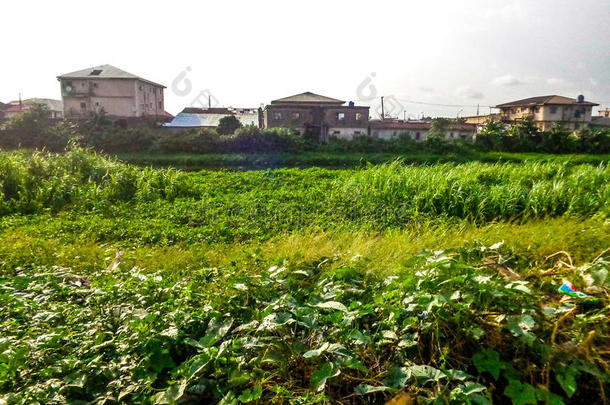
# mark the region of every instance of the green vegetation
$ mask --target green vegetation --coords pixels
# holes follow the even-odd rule
[[[368,153],[348,152],[344,153],[326,152],[278,153],[241,154],[215,153],[198,154],[194,153],[175,153],[171,154],[149,153],[121,153],[116,156],[122,161],[140,166],[165,167],[171,167],[189,171],[197,171],[207,169],[216,170],[220,169],[247,170],[292,167],[306,168],[311,167],[320,167],[338,169],[361,168],[365,167],[369,164],[377,165],[392,162],[398,160],[404,163],[413,164],[462,163],[477,161],[487,163],[511,162],[516,163],[528,161],[548,162],[552,161],[567,162],[573,164],[598,164],[610,161],[610,155],[606,154],[592,155],[579,154],[563,155],[553,155],[537,153],[476,152],[472,151],[461,153],[446,153],[442,154],[421,152],[415,153]]]
[[[232,115],[230,115],[220,119],[217,129],[218,134],[223,135],[230,135],[234,133],[238,129],[242,127],[242,125],[238,118]]]
[[[171,404],[176,403],[382,403],[394,397],[402,403],[484,403],[547,404],[579,403],[599,397],[603,403],[609,390],[608,314],[610,247],[610,168],[606,162],[514,156],[515,162],[442,163],[414,166],[398,162],[343,170],[315,168],[233,172],[181,172],[174,169],[137,168],[76,147],[64,154],[0,151],[0,403],[103,403]],[[598,300],[563,300],[557,289],[565,277]]]
[[[606,154],[610,153],[610,130],[598,128],[583,128],[573,132],[561,127],[555,127],[546,132],[540,132],[531,120],[520,121],[509,127],[500,122],[490,122],[473,143],[469,141],[444,139],[445,131],[452,120],[439,118],[432,121],[430,132],[424,142],[416,142],[408,132],[399,134],[395,139],[385,140],[364,135],[350,140],[332,138],[328,143],[321,143],[314,137],[297,135],[289,129],[260,129],[254,126],[243,127],[234,116],[224,118],[217,129],[195,129],[178,133],[158,128],[153,121],[148,127],[122,128],[119,120],[114,126],[103,110],[95,112],[87,122],[73,123],[68,121],[52,122],[48,117],[48,112],[43,105],[36,105],[30,109],[6,122],[0,128],[0,148],[11,149],[26,148],[62,151],[71,143],[109,153],[139,153],[162,154],[188,153],[197,154],[300,154],[306,152],[335,154],[339,160],[344,153],[387,154],[426,154],[464,156],[475,156],[485,152],[528,152]]]

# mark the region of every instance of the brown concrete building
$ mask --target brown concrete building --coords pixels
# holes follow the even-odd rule
[[[164,102],[164,86],[132,74],[110,65],[102,65],[58,76],[61,85],[64,113],[65,118],[79,119],[89,117],[93,111],[104,109],[109,116],[119,118],[165,117]]]
[[[574,130],[578,129],[587,125],[591,122],[592,112],[592,107],[599,104],[585,101],[583,96],[580,96],[576,99],[554,95],[528,98],[498,105],[501,119],[512,122],[527,118],[531,118],[541,131],[548,131],[555,124],[560,124],[569,129]]]
[[[610,109],[608,108],[604,109],[600,109],[598,112],[598,115],[602,117],[610,117]]]
[[[265,109],[263,113],[263,127],[268,128],[278,127],[293,128],[300,135],[308,134],[323,141],[327,140],[331,137],[350,139],[357,136],[367,135],[369,119],[369,106],[356,106],[351,102],[346,106],[344,101],[315,94],[310,92],[296,95],[272,101]]]

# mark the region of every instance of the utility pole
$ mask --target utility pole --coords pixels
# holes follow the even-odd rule
[[[381,116],[382,115],[381,119],[383,120],[385,119],[384,106],[384,96],[381,96],[381,108],[382,112]]]
[[[478,117],[479,113],[479,109],[480,105],[478,103],[477,105],[477,112],[476,114]]]
[[[406,110],[403,110],[403,121],[406,122]]]
[[[208,108],[211,109],[211,97],[209,94],[208,99]]]

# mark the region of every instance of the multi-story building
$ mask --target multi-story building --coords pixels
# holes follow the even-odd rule
[[[500,120],[512,122],[527,118],[531,118],[541,131],[549,130],[554,124],[560,124],[568,129],[575,130],[585,126],[591,122],[592,112],[592,107],[599,104],[586,101],[582,95],[576,99],[554,95],[528,98],[498,105],[495,107],[500,109]]]
[[[76,119],[89,117],[92,112],[103,108],[109,116],[117,118],[164,117],[166,113],[164,107],[164,86],[132,74],[110,65],[102,65],[58,76],[61,86],[64,114],[66,118]]]
[[[263,111],[263,127],[268,128],[279,127],[292,128],[299,134],[312,136],[324,142],[331,137],[350,139],[357,136],[367,135],[369,119],[369,106],[356,106],[351,101],[347,106],[344,101],[319,95],[309,92],[296,95],[272,101]]]

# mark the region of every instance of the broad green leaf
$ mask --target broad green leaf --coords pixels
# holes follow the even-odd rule
[[[231,391],[229,391],[220,401],[217,405],[236,405],[238,404],[238,400],[235,396],[235,394]]]
[[[577,385],[576,378],[578,374],[578,370],[568,367],[562,367],[556,371],[555,376],[557,381],[562,388],[570,399],[577,390]]]
[[[326,384],[327,379],[340,375],[340,369],[334,363],[328,362],[324,364],[323,363],[322,367],[314,372],[311,377],[311,385],[314,390],[318,392],[323,390]]]
[[[514,405],[535,405],[538,403],[536,393],[536,389],[531,385],[526,383],[522,383],[516,380],[510,380],[508,386],[505,388],[504,393],[507,397],[511,398]]]
[[[438,381],[447,377],[442,371],[430,366],[426,365],[414,365],[415,366],[406,367],[406,374],[418,379],[424,379],[427,381]]]
[[[457,380],[462,381],[469,378],[472,378],[473,376],[461,370],[453,369],[449,369],[447,370],[443,370],[450,380]]]
[[[258,384],[260,385],[257,385],[253,388],[244,390],[240,396],[239,395],[238,399],[240,402],[245,403],[251,402],[255,400],[258,400],[262,395],[262,385]]]
[[[328,342],[324,342],[319,348],[312,350],[308,351],[302,355],[304,358],[308,358],[315,357],[319,356],[328,349],[330,345],[329,344]]]
[[[484,392],[487,388],[483,385],[468,381],[468,382],[463,383],[465,384],[459,386],[461,389],[463,394],[469,396],[475,393],[477,393]]]
[[[538,401],[544,401],[545,405],[565,405],[563,399],[558,395],[550,392],[543,388],[536,388],[536,394]]]
[[[389,387],[385,386],[373,386],[366,384],[359,384],[355,389],[355,393],[361,396],[364,395],[376,392],[385,391],[390,389]]]
[[[265,317],[257,329],[257,331],[271,331],[285,325],[294,323],[295,321],[290,313],[274,313],[269,315]]]
[[[409,374],[406,370],[406,368],[392,367],[389,371],[384,380],[385,384],[393,388],[398,389],[402,389],[406,384],[409,378]]]
[[[344,312],[348,312],[348,311],[344,304],[341,303],[336,301],[326,301],[328,302],[319,303],[314,306],[316,307],[325,309],[329,309],[336,310]]]
[[[487,372],[491,374],[496,380],[499,378],[501,365],[499,353],[493,350],[489,349],[484,349],[473,356],[473,362],[479,373]]]

